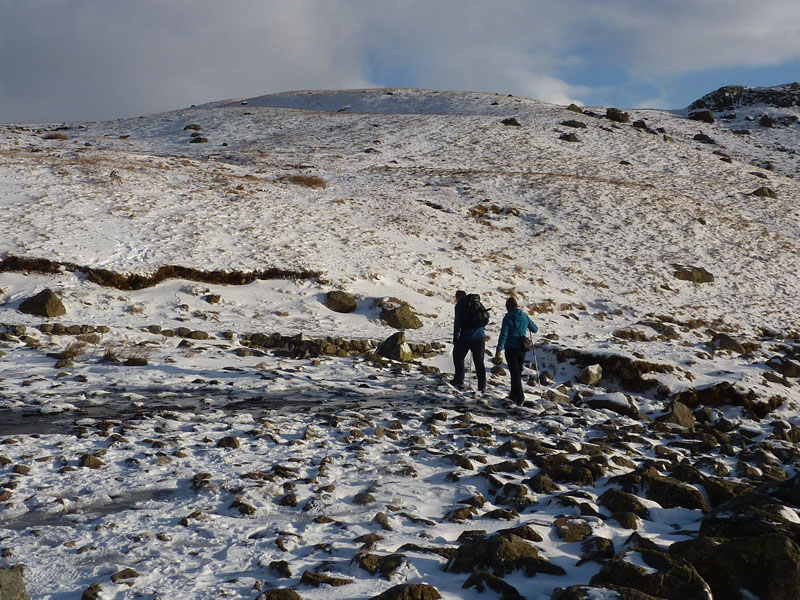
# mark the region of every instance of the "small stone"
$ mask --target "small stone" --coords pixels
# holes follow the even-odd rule
[[[99,469],[106,465],[105,463],[97,457],[93,455],[89,454],[83,454],[79,460],[79,466],[86,468],[95,469]]]
[[[111,581],[115,583],[123,580],[134,579],[140,576],[138,572],[131,568],[127,568],[118,572],[111,576]]]

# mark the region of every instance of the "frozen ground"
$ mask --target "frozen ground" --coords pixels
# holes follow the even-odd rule
[[[564,483],[558,493],[537,494],[509,520],[481,517],[496,508],[510,509],[492,494],[497,485],[479,471],[512,458],[499,450],[505,442],[536,439],[579,458],[611,430],[638,436],[637,442],[605,452],[641,465],[669,438],[609,409],[588,407],[591,397],[630,401],[647,420],[666,412],[674,393],[725,382],[763,402],[780,396],[781,405],[761,421],[735,405],[716,408],[712,418],[728,417],[764,441],[776,420],[796,425],[797,380],[778,377],[765,362],[785,353],[800,329],[798,263],[798,124],[766,130],[757,124],[762,107],[746,107],[725,123],[706,124],[686,119],[681,112],[628,111],[652,131],[596,117],[526,99],[489,94],[401,90],[359,90],[347,92],[298,92],[222,102],[125,121],[55,125],[0,125],[0,257],[40,258],[120,273],[149,274],[166,264],[211,271],[312,270],[321,277],[307,280],[260,280],[237,287],[173,280],[140,290],[122,290],[91,284],[84,271],[0,272],[0,319],[6,335],[0,345],[0,490],[0,546],[5,566],[24,562],[28,589],[34,598],[71,599],[96,581],[102,598],[255,598],[257,585],[295,587],[303,598],[368,598],[399,582],[427,581],[446,598],[493,597],[462,587],[468,575],[445,572],[443,555],[410,549],[389,582],[354,562],[362,533],[381,533],[371,552],[385,556],[408,544],[454,550],[463,531],[530,524],[542,537],[539,554],[568,574],[505,577],[527,599],[549,598],[554,587],[587,582],[602,565],[580,560],[581,543],[563,541],[553,525],[557,516],[583,514],[595,535],[612,539],[618,552],[633,531],[577,508],[582,501],[608,517],[597,503],[610,477],[630,471],[630,463],[612,460],[593,484]],[[379,341],[394,332],[380,321],[374,299],[397,297],[415,307],[424,327],[406,332],[411,343],[450,342],[453,292],[459,287],[480,293],[493,312],[487,348],[493,349],[505,298],[513,292],[541,327],[538,361],[574,403],[542,400],[535,380],[527,387],[531,408],[505,406],[506,376],[492,377],[487,396],[456,395],[422,366],[452,371],[447,349],[404,370],[355,356],[297,360],[268,350],[247,356],[247,335],[260,332]],[[594,387],[575,382],[580,367],[558,356],[566,351],[616,355],[671,367],[649,392],[633,393],[610,375]],[[62,296],[68,314],[48,322],[104,328],[88,335],[71,365],[55,368],[55,357],[79,338],[42,333],[43,319],[20,313],[18,304],[47,286]],[[652,513],[637,531],[664,547],[695,532],[701,511],[660,507],[647,499]],[[357,311],[343,316],[326,308],[325,293],[342,288],[359,297]],[[316,569],[355,580],[349,586],[316,588],[299,581],[304,571]],[[472,518],[457,523],[446,516],[460,501],[479,492],[489,501]],[[525,466],[496,475],[508,483],[532,477],[540,468],[529,451],[516,449]],[[695,284],[673,277],[680,266],[704,267],[715,276],[712,283]],[[209,337],[189,344],[151,328],[202,330]],[[147,366],[129,367],[101,360],[108,353],[123,357],[131,353],[147,354]],[[751,350],[743,354],[711,344],[716,334],[725,333]],[[109,579],[126,566],[139,572],[132,587]],[[293,575],[282,579],[269,563],[286,559]],[[90,453],[105,463],[100,470],[77,466]],[[762,185],[774,190],[777,199],[750,195]],[[239,448],[217,448],[223,437],[237,437]],[[368,489],[375,501],[356,505],[354,496]],[[737,460],[714,454],[714,460],[733,471]],[[454,463],[453,455],[470,457],[473,470]],[[389,531],[372,520],[378,512],[387,514]],[[692,139],[700,131],[715,139],[713,146]],[[193,131],[208,142],[189,144]],[[577,143],[559,139],[575,132]]]

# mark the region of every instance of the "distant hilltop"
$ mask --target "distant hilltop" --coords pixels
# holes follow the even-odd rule
[[[708,94],[697,100],[688,107],[688,111],[699,110],[710,110],[714,112],[729,111],[740,107],[757,105],[783,108],[800,107],[800,83],[796,82],[781,85],[766,87],[724,86]]]

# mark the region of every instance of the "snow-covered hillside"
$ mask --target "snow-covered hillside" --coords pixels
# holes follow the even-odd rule
[[[503,523],[448,524],[427,535],[428,525],[393,513],[386,504],[428,520],[440,518],[459,497],[495,489],[486,478],[446,486],[453,465],[440,458],[466,452],[477,461],[498,461],[487,443],[463,437],[455,421],[469,409],[494,430],[492,442],[508,436],[582,446],[610,422],[632,427],[629,413],[650,420],[670,411],[674,398],[734,402],[708,417],[738,420],[765,438],[771,431],[766,412],[794,427],[800,394],[793,371],[800,332],[800,159],[800,107],[746,102],[730,109],[705,99],[682,111],[579,109],[497,94],[398,89],[295,92],[217,102],[173,112],[114,122],[0,126],[0,409],[10,441],[0,452],[0,484],[14,482],[0,507],[0,539],[14,547],[7,561],[26,563],[34,597],[67,598],[121,564],[148,571],[133,588],[104,583],[101,598],[245,596],[266,565],[284,555],[308,570],[327,560],[359,581],[356,588],[310,588],[290,578],[303,597],[370,597],[390,585],[341,562],[377,509],[353,509],[349,497],[373,484],[396,532],[391,543],[453,543],[465,528],[497,530]],[[466,400],[441,387],[432,367],[451,373],[452,293],[460,288],[479,293],[493,312],[487,348],[493,351],[506,296],[515,295],[541,328],[539,359],[550,392],[531,409],[501,408],[508,377],[494,376],[484,401]],[[405,333],[422,355],[410,370],[376,367],[362,352],[300,360],[252,342],[254,333],[379,342],[394,332],[378,316],[387,297],[410,304],[423,326]],[[554,587],[587,582],[601,567],[593,562],[573,570],[580,546],[548,533],[542,551],[570,576],[538,575],[535,586],[518,573],[518,590],[527,598],[549,598]],[[282,461],[296,462],[303,504],[324,482],[336,485],[306,513],[276,500],[291,489],[254,477],[258,489],[240,480],[246,470],[263,472]],[[445,597],[482,597],[429,558],[410,561],[391,581],[432,581]],[[205,272],[209,280],[171,279],[139,290],[102,286],[91,272],[146,276],[169,264]],[[697,510],[648,506],[666,512],[639,530],[661,544],[674,541],[671,525],[696,530]],[[538,505],[517,506],[516,524],[541,525],[541,534],[578,504]],[[22,302],[47,287],[65,303],[67,314],[47,320],[19,311]],[[314,275],[223,285],[210,281],[217,272],[257,273],[271,269]],[[376,426],[397,420],[419,444],[385,439],[368,446],[353,428],[377,437]],[[346,290],[359,300],[353,313],[333,312],[324,300],[330,290]],[[106,481],[89,469],[63,472],[81,455],[103,452]],[[590,528],[622,544],[631,531],[592,515]],[[201,510],[198,529],[165,534],[170,518]],[[605,364],[605,378],[590,385],[576,380],[583,365]],[[246,447],[234,455],[212,445],[224,436],[248,437]],[[637,463],[654,457],[657,437],[631,447]],[[327,515],[349,524],[335,533],[317,528],[310,519]],[[329,455],[336,466],[329,482],[307,470]],[[189,489],[193,476],[213,470],[211,490]],[[77,409],[87,411],[77,438],[64,430]],[[318,445],[305,429],[320,418],[327,424]],[[124,367],[104,358],[145,357],[143,367]],[[606,481],[596,487],[577,486],[594,507]],[[100,426],[118,410],[136,423]],[[113,518],[119,533],[105,520],[118,497],[126,498]],[[625,473],[624,451],[606,475]],[[11,474],[22,463],[34,465],[27,478]],[[67,335],[53,335],[53,324],[76,327]],[[710,108],[713,123],[688,117]],[[543,390],[533,378],[527,391],[534,400]],[[274,549],[274,537],[287,538],[288,549]],[[71,344],[74,357],[53,368]],[[20,269],[17,258],[45,260]],[[447,425],[431,426],[442,407]],[[339,418],[318,410],[333,402]],[[92,546],[88,561],[73,549]],[[314,417],[287,409],[302,404]],[[60,565],[54,582],[46,565]],[[137,497],[149,516],[136,513]]]

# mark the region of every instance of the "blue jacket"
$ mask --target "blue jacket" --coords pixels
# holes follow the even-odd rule
[[[455,304],[455,315],[453,337],[463,341],[467,341],[475,339],[486,338],[485,329],[482,327],[474,329],[464,326],[464,311],[467,303],[463,299]]]
[[[534,333],[538,333],[538,327],[528,316],[524,311],[519,308],[507,313],[503,318],[501,330],[498,340],[496,352],[499,352],[504,349],[515,350],[523,350],[522,338],[526,337],[529,330]]]

